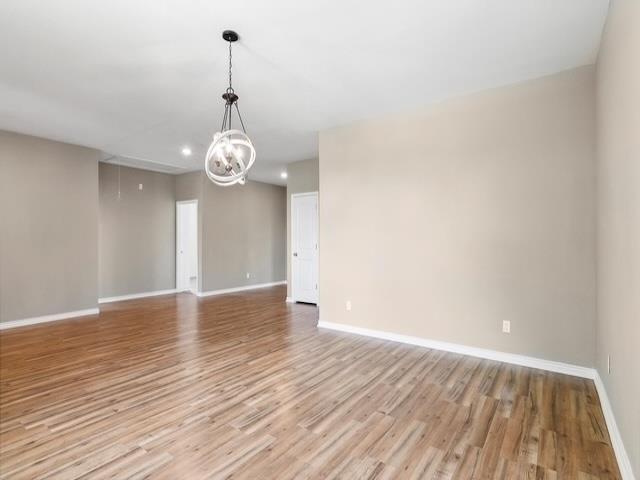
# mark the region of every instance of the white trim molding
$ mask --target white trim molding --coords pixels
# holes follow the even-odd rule
[[[200,297],[204,297],[232,293],[250,290],[265,288],[281,285],[284,285],[288,282],[284,281],[281,281],[266,283],[242,286],[210,291],[202,292],[196,292],[196,295]]]
[[[403,343],[487,359],[533,368],[585,378],[594,379],[596,374],[595,369],[587,367],[536,358],[522,355],[503,352],[458,344],[376,330],[337,323],[322,321],[318,321],[318,327],[328,329],[335,330]]]
[[[81,317],[99,314],[99,308],[90,308],[92,309],[87,309],[67,312],[22,319],[4,322],[0,322],[0,330],[20,327],[55,321],[73,318],[77,317]]]
[[[99,298],[98,302],[101,304],[141,298],[155,296],[172,294],[179,293],[176,289],[170,289],[166,290],[162,290],[146,292],[109,297]]]
[[[594,381],[600,401],[601,406],[607,426],[611,443],[615,454],[620,472],[623,480],[635,480],[634,474],[632,470],[630,458],[627,453],[619,430],[615,418],[612,407],[610,402],[603,382],[598,371],[596,371]]]
[[[286,303],[295,303],[295,302],[292,297],[287,296],[285,300]]]

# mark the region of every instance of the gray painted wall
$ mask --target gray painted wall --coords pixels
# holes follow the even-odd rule
[[[598,168],[598,233],[597,276],[598,280],[597,367],[605,386],[628,454],[636,477],[640,478],[640,346],[640,3],[636,0],[614,0],[611,4],[597,64]],[[607,355],[611,355],[611,374],[607,368]]]
[[[284,280],[286,275],[286,191],[284,187],[251,181],[244,186],[220,187],[213,184],[202,171],[179,175],[176,179],[176,201],[198,199],[199,291],[209,291]],[[250,272],[250,279],[245,277]]]
[[[175,288],[175,201],[198,200],[198,232],[199,258],[198,287],[201,292],[283,280],[285,276],[285,249],[286,197],[284,188],[257,182],[249,182],[243,187],[218,187],[211,183],[202,171],[173,176],[134,169],[121,168],[121,199],[117,201],[117,166],[104,164],[101,168],[101,297]],[[144,183],[143,191],[138,190],[138,183]]]
[[[286,224],[286,189],[282,187],[248,180],[246,186],[222,187],[216,186],[201,173],[203,179],[202,200],[202,291],[208,291],[285,280]],[[251,275],[250,279],[245,278],[248,271]]]
[[[223,188],[213,185],[201,171],[175,176],[98,162],[101,154],[96,150],[13,133],[0,131],[0,322],[97,307],[98,298],[169,289],[175,287],[175,200],[199,200],[199,290],[204,291],[278,281],[285,279],[286,194],[283,187],[249,181],[245,187]],[[120,194],[118,199],[118,169]]]
[[[594,68],[585,67],[545,78],[453,99],[410,114],[400,114],[320,132],[320,312],[321,320],[504,351],[593,367],[595,359],[595,139]],[[511,335],[501,333],[502,320],[511,320]],[[352,300],[352,311],[346,312],[345,301]]]
[[[104,163],[99,164],[99,294],[101,298],[175,288],[175,176],[171,175]],[[139,184],[143,184],[143,190],[139,190]]]
[[[190,172],[176,176],[175,189],[176,201],[184,201],[188,200],[201,199],[204,183],[205,176],[203,172]]]
[[[291,296],[291,235],[290,231],[291,225],[291,195],[297,193],[315,192],[319,190],[319,164],[318,159],[310,159],[287,164],[287,174],[288,174],[286,191],[287,199],[287,222],[286,239],[287,249],[286,254],[287,276],[287,295]]]
[[[0,131],[0,322],[93,308],[97,307],[98,277],[98,161],[101,153],[92,149],[4,131]]]

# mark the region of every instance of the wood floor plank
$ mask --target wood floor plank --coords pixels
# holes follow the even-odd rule
[[[101,305],[101,315],[3,331],[0,335],[0,479],[52,478],[77,479],[139,478],[344,479],[439,479],[502,478],[571,479],[620,478],[594,382],[538,370],[317,328],[317,309],[309,305],[284,303],[285,287],[278,287],[208,298],[177,294]]]

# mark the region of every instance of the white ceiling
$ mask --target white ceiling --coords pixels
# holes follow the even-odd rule
[[[206,146],[220,124],[224,105],[220,97],[226,87],[227,47],[220,34],[227,27],[238,31],[242,38],[234,47],[234,83],[245,124],[259,154],[250,178],[276,183],[286,163],[317,156],[317,131],[382,113],[414,108],[448,97],[528,79],[595,62],[609,0],[213,0],[2,0],[0,7],[0,128],[98,148],[108,155],[131,157],[129,163],[171,171],[200,169]],[[179,153],[183,145],[190,145],[194,154],[187,159]]]

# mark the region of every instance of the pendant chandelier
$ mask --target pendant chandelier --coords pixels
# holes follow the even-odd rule
[[[222,35],[223,39],[229,43],[229,85],[222,97],[225,101],[225,109],[220,131],[215,133],[211,144],[208,149],[205,159],[205,171],[210,180],[218,186],[228,186],[236,184],[245,185],[248,172],[255,160],[256,153],[251,141],[247,135],[238,106],[238,98],[232,86],[232,44],[240,38],[236,32],[229,30],[225,30]],[[232,127],[232,116],[234,107],[242,130]]]

